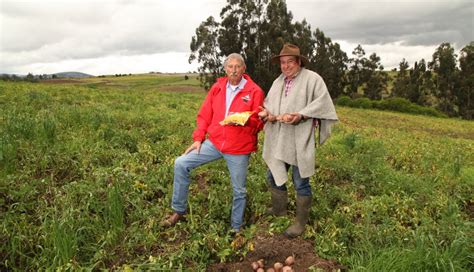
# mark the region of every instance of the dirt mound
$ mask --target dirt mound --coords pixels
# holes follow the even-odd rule
[[[205,91],[206,90],[201,87],[197,86],[174,85],[171,85],[167,86],[159,86],[159,91],[166,92],[200,92],[204,93]]]
[[[78,80],[68,79],[49,79],[47,80],[43,80],[39,81],[40,83],[51,84],[58,84],[75,83],[82,83],[82,82]]]
[[[254,243],[254,250],[248,253],[246,257],[241,262],[215,264],[209,267],[207,271],[233,271],[250,272],[254,271],[251,266],[252,262],[263,259],[265,264],[265,270],[272,267],[275,262],[284,263],[288,256],[293,256],[296,262],[291,266],[293,270],[297,272],[302,271],[309,271],[310,268],[318,269],[318,268],[324,271],[335,271],[339,270],[343,271],[347,269],[335,261],[323,259],[314,254],[314,247],[312,243],[301,238],[289,239],[282,235],[278,235],[272,236],[266,235],[264,236],[258,236],[249,243]]]

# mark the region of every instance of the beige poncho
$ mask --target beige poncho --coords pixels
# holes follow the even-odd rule
[[[323,144],[326,139],[330,136],[332,125],[338,120],[333,103],[323,79],[315,72],[302,68],[293,82],[288,96],[284,97],[284,74],[280,75],[273,83],[264,103],[266,109],[273,115],[296,112],[308,117],[320,119],[321,123],[319,127],[319,143]],[[298,166],[301,177],[305,178],[313,175],[315,171],[315,145],[314,128],[312,119],[300,122],[298,125],[285,124],[280,122],[271,123],[267,122],[264,129],[265,135],[263,150],[263,158],[274,176],[276,184],[279,186],[285,183],[288,178],[285,163]]]

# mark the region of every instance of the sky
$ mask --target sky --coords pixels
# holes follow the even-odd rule
[[[19,74],[49,74],[68,71],[77,71],[93,75],[159,72],[167,73],[196,71],[199,63],[188,63],[191,39],[200,23],[212,16],[218,20],[220,11],[227,4],[226,0],[40,0],[0,0],[0,73]],[[296,21],[306,20],[314,31],[317,27],[336,43],[351,57],[353,49],[360,43],[368,56],[374,52],[381,58],[381,62],[386,69],[396,68],[404,57],[411,67],[414,62],[423,59],[430,61],[435,50],[441,43],[448,42],[454,47],[455,53],[474,40],[474,1],[467,0],[286,0],[287,6]]]

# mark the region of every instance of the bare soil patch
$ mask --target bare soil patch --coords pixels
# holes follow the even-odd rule
[[[474,200],[469,200],[465,205],[464,209],[468,216],[471,220],[474,219]]]
[[[159,86],[159,91],[166,92],[205,92],[205,91],[202,87],[196,86],[174,85],[176,86],[171,85],[169,86]]]
[[[316,269],[321,269],[325,271],[343,271],[347,270],[347,268],[333,260],[326,260],[321,258],[314,253],[314,247],[311,242],[300,238],[289,239],[281,234],[273,236],[266,234],[258,236],[249,242],[254,243],[254,250],[248,253],[243,260],[239,262],[215,264],[209,267],[207,271],[217,271],[221,272],[228,271],[233,271],[250,272],[254,271],[251,266],[252,262],[253,262],[263,259],[265,265],[264,269],[272,268],[276,261],[277,262],[284,263],[288,256],[293,256],[296,262],[291,266],[294,271],[309,271],[311,268]]]
[[[40,83],[49,84],[57,84],[74,83],[82,83],[82,82],[78,80],[68,79],[50,79],[46,80],[41,80]]]

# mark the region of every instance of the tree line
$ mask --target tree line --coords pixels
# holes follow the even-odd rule
[[[308,68],[320,74],[324,79],[333,99],[343,96],[354,98],[366,97],[375,101],[391,97],[402,97],[417,105],[433,107],[451,116],[458,116],[468,119],[474,119],[474,94],[473,90],[474,80],[474,41],[467,45],[460,51],[459,59],[450,43],[443,43],[435,50],[431,61],[419,60],[411,68],[404,58],[400,63],[399,68],[392,72],[385,71],[380,58],[374,53],[367,55],[361,45],[356,46],[350,57],[343,51],[338,43],[333,41],[318,28],[314,32],[304,18],[301,22],[293,20],[293,14],[287,9],[286,0],[227,0],[226,6],[221,10],[219,22],[212,15],[200,24],[191,40],[189,62],[196,60],[200,64],[198,71],[202,86],[208,90],[216,78],[223,75],[222,59],[227,55],[234,52],[240,52],[246,60],[247,71],[264,90],[269,90],[273,81],[280,73],[279,66],[271,64],[271,57],[278,54],[284,43],[289,42],[299,46],[303,55],[307,56],[309,60]],[[393,88],[387,85],[393,81]]]
[[[35,75],[31,73],[29,73],[25,76],[19,76],[14,74],[8,75],[10,74],[1,74],[0,76],[0,80],[7,81],[22,81],[31,82],[35,83],[40,81],[41,80],[54,79],[58,76],[54,74],[50,75],[46,74],[41,74]]]

